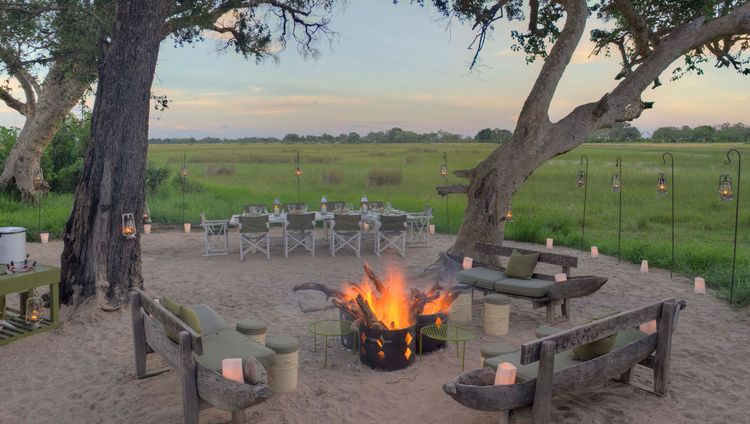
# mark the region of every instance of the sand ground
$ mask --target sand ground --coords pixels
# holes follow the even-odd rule
[[[409,248],[406,260],[392,253],[379,259],[369,251],[360,259],[347,253],[331,258],[323,248],[315,259],[299,251],[287,259],[276,249],[270,262],[258,255],[240,263],[236,235],[232,234],[232,255],[220,257],[203,257],[200,233],[161,232],[142,236],[145,285],[153,293],[171,296],[181,303],[207,303],[232,323],[244,318],[257,318],[268,322],[269,333],[293,335],[302,342],[299,390],[289,394],[277,394],[248,412],[249,423],[464,423],[495,423],[498,415],[464,408],[442,392],[441,385],[458,374],[460,365],[455,356],[455,346],[428,356],[408,369],[389,373],[374,371],[358,363],[354,355],[331,340],[328,368],[322,369],[322,351],[313,352],[312,339],[305,329],[314,320],[337,317],[337,309],[302,314],[297,303],[301,296],[290,289],[299,282],[318,281],[336,286],[344,279],[359,280],[364,259],[378,269],[391,265],[415,273],[434,261],[453,239],[438,235],[432,248]],[[713,295],[693,295],[691,281],[683,276],[670,279],[668,271],[656,270],[640,275],[638,266],[607,257],[593,259],[582,253],[574,275],[602,275],[610,280],[597,294],[573,301],[572,320],[558,324],[569,328],[597,315],[633,308],[670,297],[687,300],[688,307],[681,313],[673,344],[670,394],[659,398],[634,387],[614,382],[553,398],[553,423],[750,423],[750,309],[734,310]],[[58,330],[27,338],[0,348],[0,423],[71,423],[181,423],[180,385],[174,372],[139,381],[134,374],[132,339],[129,311],[105,312],[86,304],[74,312],[71,307],[63,307],[64,326]],[[532,339],[535,327],[544,324],[544,310],[533,310],[529,301],[512,300],[510,333],[503,341],[519,344]],[[502,339],[483,335],[481,295],[476,295],[471,328],[477,336],[467,347],[467,368],[479,366],[479,349],[482,342]],[[63,243],[55,241],[47,245],[29,244],[29,253],[41,262],[58,265]],[[202,412],[201,423],[226,423],[230,414],[211,409]],[[653,383],[649,370],[642,368],[636,371],[636,382],[648,386]],[[162,366],[156,355],[150,355],[149,369]],[[580,254],[573,249],[555,248],[556,253]]]

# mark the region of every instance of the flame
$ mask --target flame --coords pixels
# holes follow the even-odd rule
[[[438,330],[442,326],[443,320],[438,316],[435,322],[435,324]]]
[[[378,351],[377,355],[380,360],[383,360],[385,356],[384,352],[382,351]]]
[[[452,302],[450,301],[449,296],[449,292],[445,291],[441,293],[440,297],[424,306],[421,313],[423,315],[431,315],[439,313],[446,313],[450,312]]]
[[[391,269],[382,282],[386,288],[383,294],[378,292],[366,276],[363,276],[362,282],[357,286],[350,284],[345,285],[342,290],[346,301],[356,301],[356,297],[361,294],[372,310],[375,317],[389,329],[395,330],[409,327],[415,323],[416,319],[409,312],[409,296],[405,279],[401,273]]]

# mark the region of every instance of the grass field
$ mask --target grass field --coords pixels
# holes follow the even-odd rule
[[[669,149],[675,156],[677,270],[688,275],[703,274],[714,287],[728,288],[731,260],[735,202],[720,202],[717,191],[719,174],[728,170],[724,163],[726,151],[733,146],[750,158],[750,146],[722,144],[698,145],[610,144],[583,146],[551,161],[530,177],[513,199],[514,220],[506,226],[506,238],[540,243],[552,236],[557,244],[579,246],[583,190],[576,188],[574,182],[580,156],[585,153],[589,158],[589,183],[585,246],[596,244],[603,253],[617,254],[618,195],[609,189],[616,156],[623,159],[623,259],[636,262],[647,258],[652,266],[669,268],[671,218],[670,197],[655,195],[658,172],[670,172],[661,162],[661,153]],[[186,216],[195,223],[201,210],[210,218],[224,218],[239,212],[246,203],[271,203],[276,195],[283,201],[297,201],[297,181],[294,171],[294,154],[299,151],[302,159],[301,200],[317,207],[323,193],[330,200],[345,200],[355,204],[364,193],[371,200],[390,201],[395,207],[411,211],[421,210],[426,203],[434,207],[439,232],[456,232],[466,203],[461,195],[449,198],[449,228],[445,200],[435,193],[435,186],[443,184],[439,172],[443,152],[447,152],[450,170],[468,169],[485,157],[496,146],[480,144],[439,144],[369,145],[151,145],[148,159],[172,170],[169,180],[156,195],[149,196],[148,203],[155,222],[182,222],[182,190],[177,175],[186,151],[189,169]],[[750,302],[750,240],[747,235],[750,228],[750,183],[749,179],[742,188],[738,256],[738,271],[741,299]],[[42,215],[43,227],[54,234],[60,232],[70,210],[72,195],[53,195],[45,201]],[[0,197],[4,223],[36,229],[36,210]],[[386,177],[401,182],[393,185],[367,185],[370,172],[378,182]],[[461,183],[461,179],[451,176],[448,183]],[[731,172],[736,180],[736,162]]]

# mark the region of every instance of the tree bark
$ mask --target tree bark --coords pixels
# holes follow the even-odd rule
[[[127,239],[122,236],[121,218],[124,213],[133,213],[138,227],[143,215],[150,93],[158,55],[164,21],[173,2],[168,0],[119,0],[111,40],[100,66],[95,105],[93,110],[91,137],[82,176],[76,191],[74,207],[65,229],[64,251],[62,255],[62,300],[68,304],[96,294],[103,306],[115,308],[127,302],[127,293],[134,287],[142,287],[140,238]]]
[[[65,71],[66,63],[56,63],[49,71],[39,92],[35,107],[26,114],[26,121],[9,155],[6,159],[0,179],[0,189],[20,192],[22,200],[29,201],[33,200],[36,189],[34,185],[34,176],[43,176],[40,165],[43,154],[53,138],[64,118],[82,97],[93,81],[82,75],[70,75]]]

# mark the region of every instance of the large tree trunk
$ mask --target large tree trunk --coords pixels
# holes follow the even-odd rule
[[[53,65],[43,83],[35,106],[26,117],[25,123],[9,155],[6,159],[0,179],[0,189],[20,192],[22,200],[31,201],[36,190],[34,183],[34,177],[38,176],[43,177],[40,165],[42,156],[65,117],[82,97],[92,82],[88,76],[68,74],[64,68],[70,64],[64,62],[60,62]]]
[[[76,190],[74,207],[65,229],[65,247],[62,256],[62,300],[68,304],[96,294],[111,307],[116,307],[127,301],[127,292],[135,286],[142,287],[140,238],[126,239],[122,236],[121,218],[124,213],[134,213],[139,225],[142,217],[145,194],[145,180],[150,92],[158,55],[164,21],[172,1],[164,0],[119,0],[111,40],[100,69],[96,98],[92,116],[92,132],[81,180]]]

